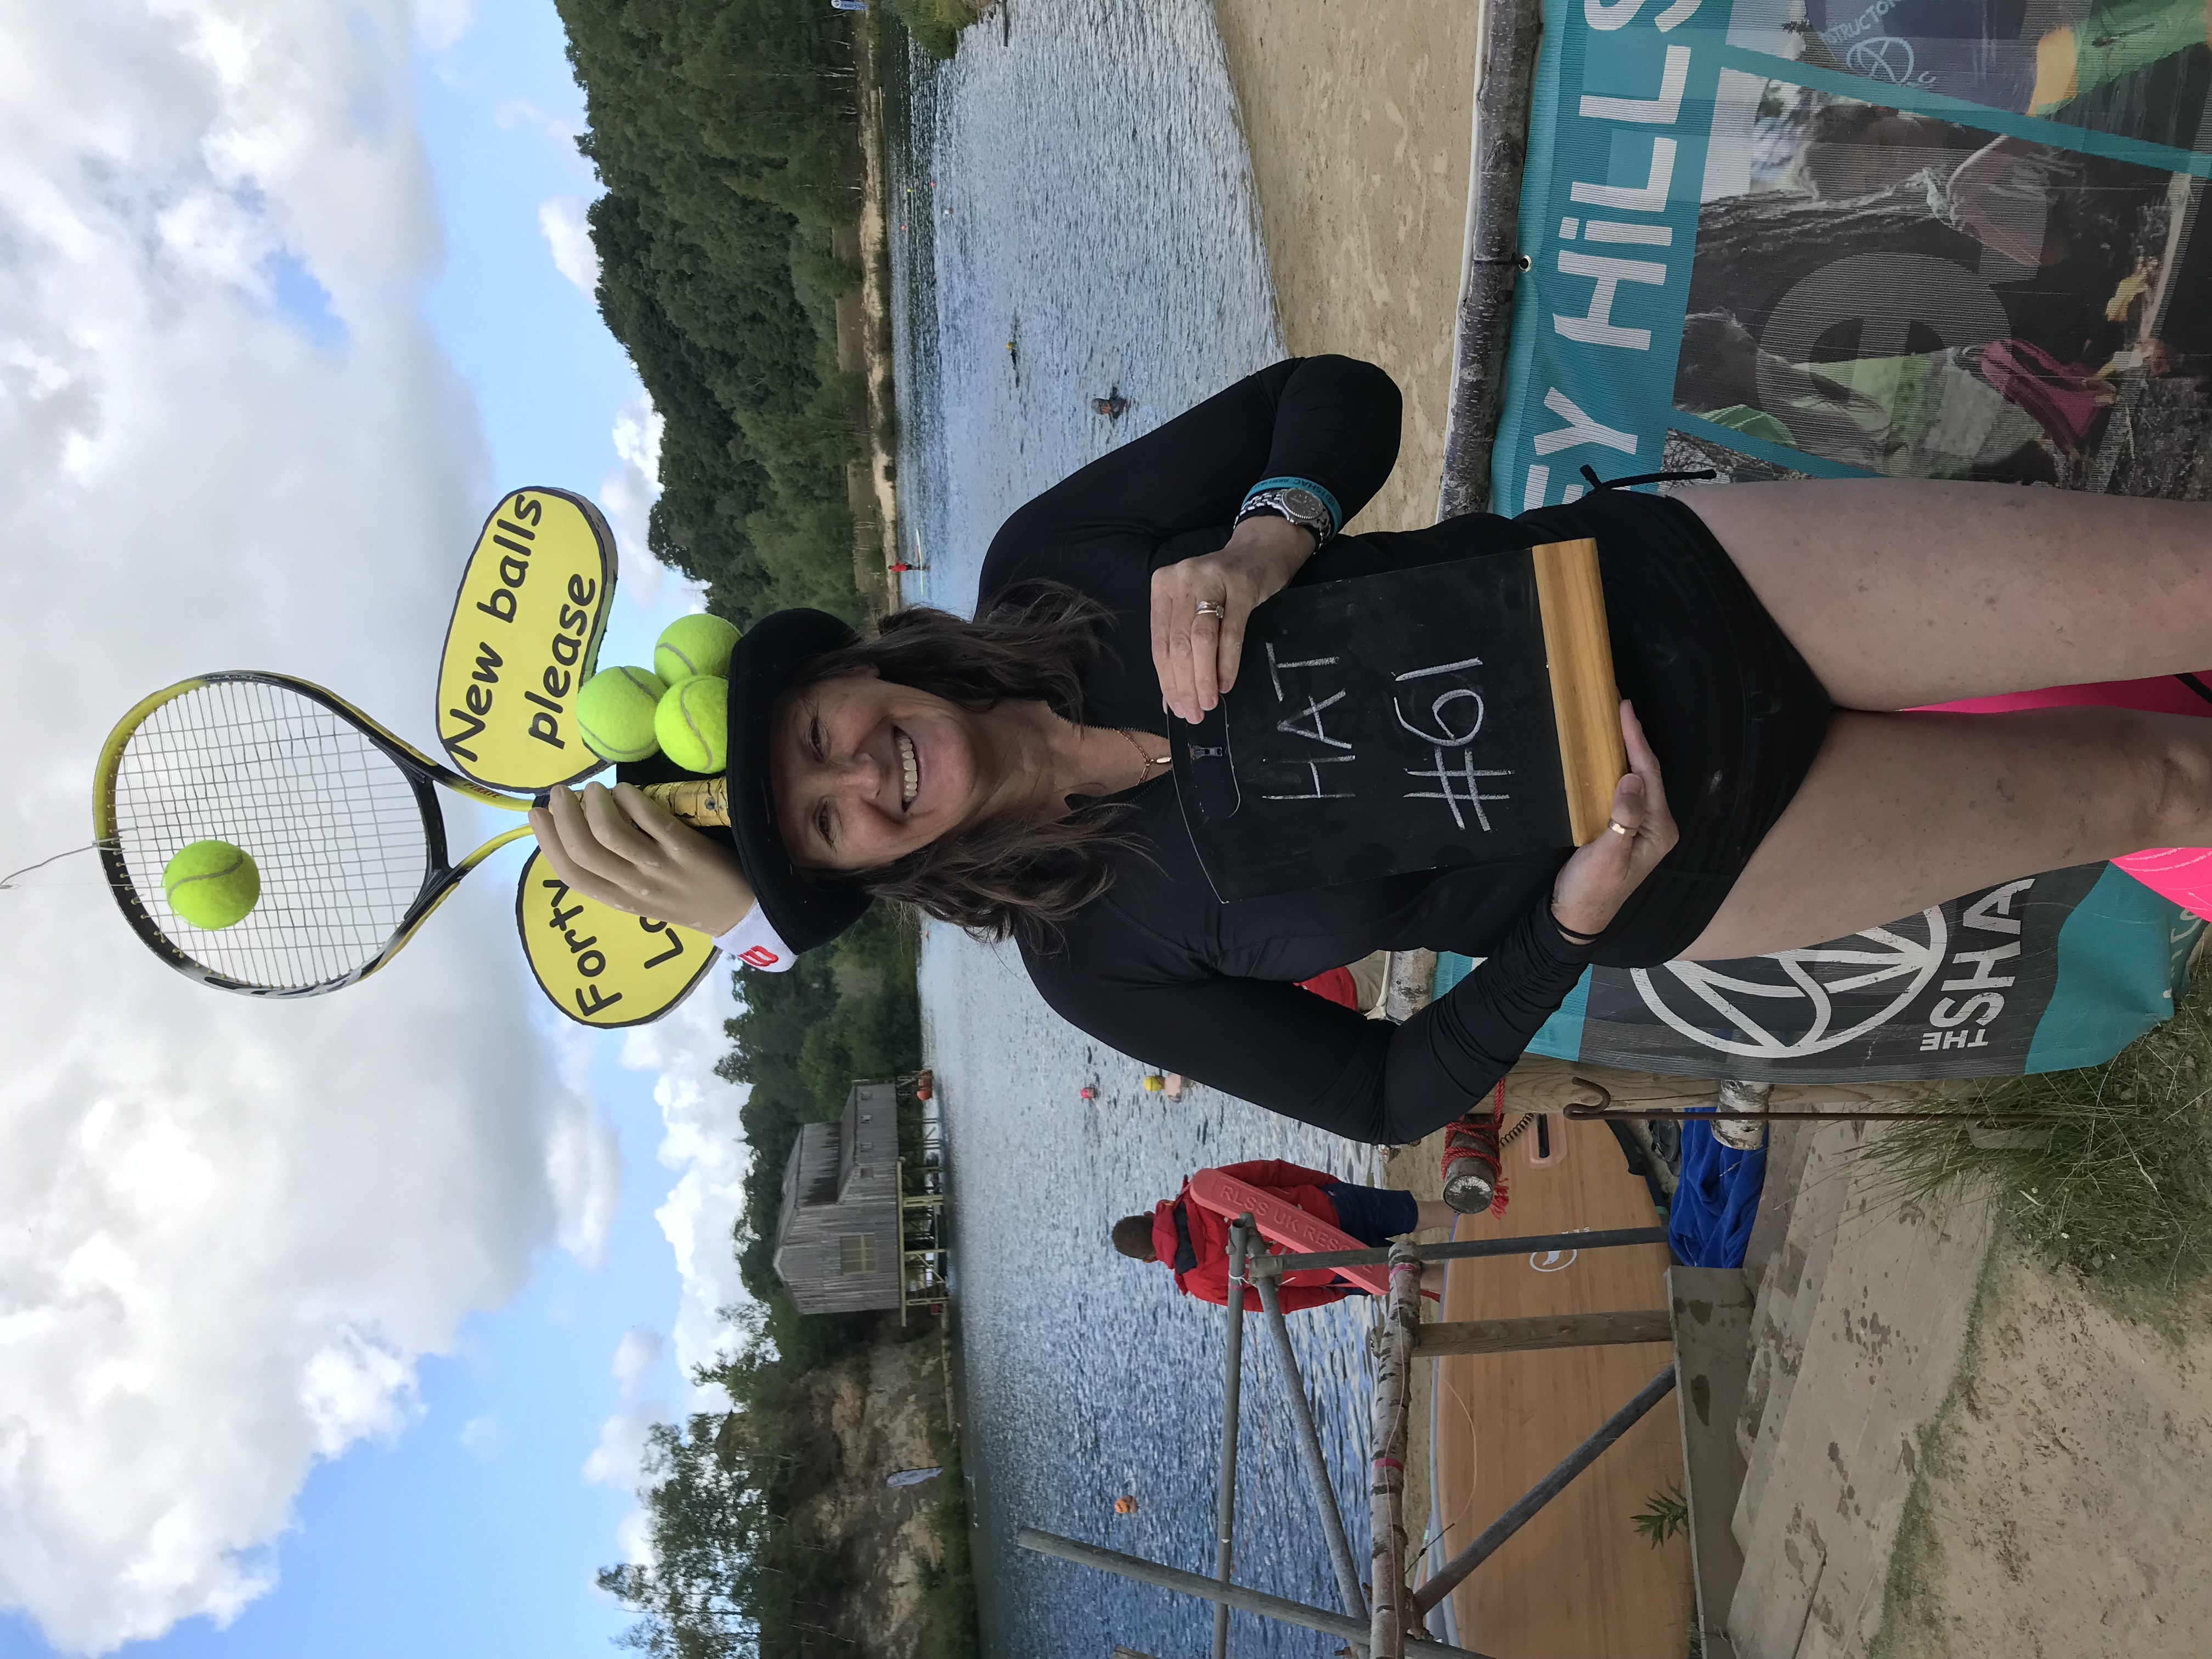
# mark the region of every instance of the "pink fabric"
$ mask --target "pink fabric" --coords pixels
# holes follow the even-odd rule
[[[1947,712],[1987,714],[2056,707],[2103,706],[2212,718],[2212,705],[2173,675],[2147,679],[2068,686],[1930,706]],[[2115,866],[2161,896],[2200,916],[2212,920],[2212,848],[2148,848],[2112,860]],[[2212,671],[2203,671],[2197,677],[2212,685]]]
[[[2061,364],[2043,349],[2025,340],[2008,337],[1989,343],[1978,360],[1978,374],[2002,396],[2029,415],[2069,454],[2078,452],[2108,398],[2090,384],[2093,372],[2085,366]]]

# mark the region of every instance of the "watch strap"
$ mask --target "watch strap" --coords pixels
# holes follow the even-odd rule
[[[1321,538],[1324,541],[1341,531],[1346,517],[1336,497],[1326,487],[1313,480],[1292,476],[1277,476],[1260,480],[1247,491],[1239,515],[1251,504],[1255,497],[1277,490],[1297,489],[1309,491],[1320,500],[1328,514],[1329,521],[1327,533]]]

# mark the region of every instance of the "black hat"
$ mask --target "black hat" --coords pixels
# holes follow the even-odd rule
[[[776,702],[805,664],[816,657],[856,643],[859,636],[847,623],[819,610],[796,608],[773,612],[755,623],[734,645],[728,666],[727,732],[731,827],[736,850],[764,918],[792,952],[803,951],[832,941],[857,921],[872,901],[867,891],[851,883],[809,874],[794,865],[777,823],[773,796],[770,750],[772,718]]]

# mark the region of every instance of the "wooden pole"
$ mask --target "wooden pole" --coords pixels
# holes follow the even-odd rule
[[[1541,24],[1541,0],[1487,0],[1481,9],[1480,56],[1467,230],[1454,347],[1455,367],[1446,424],[1445,455],[1437,515],[1440,520],[1491,508],[1493,495],[1490,463],[1501,402],[1516,276],[1529,264],[1517,246],[1520,197]],[[1516,479],[1498,494],[1516,512],[1522,505]]]
[[[1643,1389],[1573,1452],[1519,1499],[1413,1595],[1414,1607],[1424,1614],[1439,1602],[1623,1434],[1675,1388],[1676,1375],[1672,1360]]]
[[[1243,1310],[1246,1285],[1243,1271],[1252,1220],[1247,1215],[1232,1223],[1229,1231],[1227,1257],[1226,1342],[1224,1413],[1217,1506],[1216,1582],[1224,1587],[1231,1583],[1233,1550]],[[1226,1601],[1216,1601],[1212,1659],[1226,1659],[1230,1606]]]
[[[1367,1613],[1367,1606],[1315,1425],[1310,1405],[1279,1302],[1275,1280],[1263,1277],[1255,1281],[1288,1399],[1294,1437],[1319,1515],[1345,1612],[1356,1617]]]
[[[1421,1327],[1414,1344],[1415,1356],[1425,1358],[1467,1354],[1492,1354],[1555,1348],[1668,1342],[1673,1339],[1668,1313],[1663,1309],[1435,1323]]]
[[[1237,1585],[1224,1586],[1200,1574],[1170,1568],[1137,1557],[1025,1527],[1018,1529],[1015,1539],[1018,1547],[1200,1599],[1216,1601],[1256,1615],[1358,1643],[1368,1639],[1368,1622]],[[1491,1659],[1477,1651],[1418,1638],[1406,1642],[1407,1659]]]
[[[1416,1245],[1401,1240],[1389,1249],[1390,1285],[1383,1326],[1376,1339],[1377,1361],[1373,1395],[1370,1469],[1371,1595],[1370,1626],[1372,1659],[1404,1659],[1406,1649],[1403,1476],[1410,1398],[1411,1358],[1420,1316],[1421,1256]]]

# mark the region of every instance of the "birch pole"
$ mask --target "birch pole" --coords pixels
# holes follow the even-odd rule
[[[1406,1631],[1404,1623],[1406,1536],[1403,1520],[1403,1469],[1410,1400],[1410,1367],[1420,1311],[1421,1258],[1413,1244],[1400,1240],[1390,1251],[1390,1288],[1383,1325],[1376,1340],[1376,1365],[1372,1407],[1370,1506],[1370,1650],[1372,1659],[1404,1659]]]

